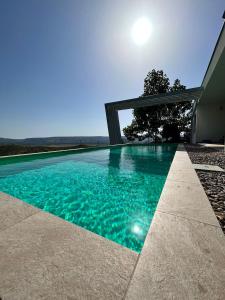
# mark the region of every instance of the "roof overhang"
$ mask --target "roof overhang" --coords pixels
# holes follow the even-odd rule
[[[201,85],[203,87],[204,91],[200,100],[200,104],[221,103],[225,101],[225,86],[224,82],[225,74],[225,23],[224,23],[219,36],[213,52]],[[225,12],[224,15],[225,18]]]
[[[117,110],[132,109],[141,107],[145,107],[163,104],[164,104],[189,101],[198,100],[200,97],[202,93],[203,89],[202,87],[198,87],[194,88],[188,89],[181,91],[175,92],[165,93],[154,95],[143,97],[136,98],[125,100],[118,101],[114,102],[110,102],[105,104],[106,110],[110,109]]]

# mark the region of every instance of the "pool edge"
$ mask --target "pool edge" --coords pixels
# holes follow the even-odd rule
[[[225,282],[225,238],[207,197],[194,169],[183,144],[179,144],[170,167],[158,204],[135,269],[124,299],[128,300],[145,299],[203,299],[222,299]],[[199,257],[201,252],[201,260]]]

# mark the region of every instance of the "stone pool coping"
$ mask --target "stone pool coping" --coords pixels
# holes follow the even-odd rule
[[[0,192],[0,297],[6,299],[142,299],[223,299],[225,282],[225,238],[186,151],[183,145],[179,145],[170,168],[156,211],[140,255],[113,242],[50,214],[42,211],[8,195]]]
[[[183,145],[179,145],[176,152],[167,177],[150,229],[148,233],[126,295],[126,299],[203,299],[224,299],[225,275],[225,238],[207,197]]]
[[[81,151],[89,151],[97,149],[103,149],[113,147],[128,145],[130,145],[130,143],[125,143],[127,144],[108,145],[97,146],[83,147],[72,149],[74,148],[58,150],[46,151],[39,152],[27,153],[18,154],[10,155],[6,155],[0,156],[0,159],[4,159],[8,158],[28,156],[48,154],[54,154],[66,152]]]

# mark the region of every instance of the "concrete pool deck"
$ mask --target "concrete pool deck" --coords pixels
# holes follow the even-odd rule
[[[225,287],[225,238],[195,171],[184,147],[180,144],[175,155],[150,228],[140,255],[128,249],[84,229],[31,206],[4,193],[0,193],[0,298],[7,299],[132,299],[224,299]]]

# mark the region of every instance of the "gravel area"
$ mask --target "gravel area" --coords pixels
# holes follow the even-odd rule
[[[200,180],[208,197],[213,209],[218,220],[225,235],[225,173],[221,172],[205,171],[199,171],[198,169],[197,173]],[[214,148],[195,145],[185,145],[187,151],[192,162],[196,164],[202,164],[215,165],[220,167],[225,170],[225,154],[223,148]]]

